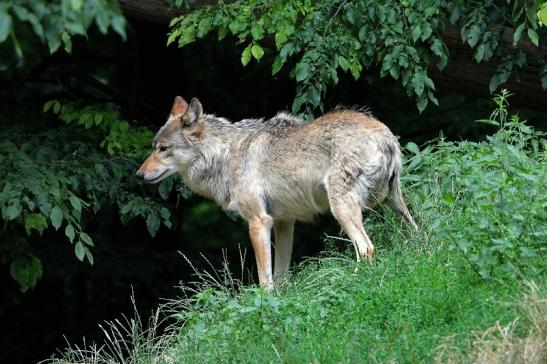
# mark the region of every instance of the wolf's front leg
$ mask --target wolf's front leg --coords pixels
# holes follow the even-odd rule
[[[273,219],[267,214],[264,213],[258,216],[255,216],[249,219],[249,229],[250,237],[254,250],[257,263],[258,273],[260,285],[264,287],[268,290],[272,290],[273,288],[272,266],[271,251],[271,230],[273,223]]]

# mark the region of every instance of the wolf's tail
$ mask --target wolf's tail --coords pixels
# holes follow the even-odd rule
[[[409,224],[417,231],[418,227],[411,215],[404,201],[401,189],[400,178],[402,167],[402,156],[398,142],[396,140],[395,143],[390,146],[391,161],[389,169],[390,170],[389,187],[389,192],[386,200],[387,204]]]

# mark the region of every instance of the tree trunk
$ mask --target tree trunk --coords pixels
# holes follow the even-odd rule
[[[448,47],[450,54],[448,63],[445,69],[441,72],[434,66],[430,67],[430,72],[439,89],[447,91],[457,91],[480,97],[491,97],[489,90],[489,83],[500,61],[499,58],[493,57],[490,61],[477,64],[473,57],[473,51],[468,45],[463,43],[458,29],[454,27],[448,27],[445,32],[444,39]],[[547,92],[541,89],[538,73],[539,65],[528,64],[513,74],[507,83],[501,85],[516,94],[511,100],[512,104],[527,107],[531,109],[547,111]],[[181,12],[171,8],[166,0],[119,0],[122,9],[127,17],[163,24],[168,24],[170,20]],[[512,48],[512,29],[506,29],[504,40],[508,48]],[[535,51],[534,47],[525,44],[520,47],[530,53]],[[217,2],[210,0],[199,0],[198,6]]]

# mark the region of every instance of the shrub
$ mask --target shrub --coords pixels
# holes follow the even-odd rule
[[[547,191],[545,161],[546,154],[544,134],[536,131],[521,120],[518,114],[508,117],[507,100],[510,95],[506,90],[494,99],[497,107],[489,119],[480,121],[499,127],[498,132],[481,142],[449,142],[441,138],[421,150],[413,143],[407,144],[406,149],[411,153],[406,170],[409,174],[404,179],[413,192],[413,205],[422,217],[423,223],[436,243],[446,242],[461,251],[471,266],[481,277],[486,278],[497,268],[512,274],[538,273],[544,272],[545,266],[541,264],[530,264],[534,260],[545,261],[547,226]]]

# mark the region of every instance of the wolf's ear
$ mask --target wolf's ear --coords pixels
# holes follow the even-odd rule
[[[200,123],[202,122],[203,110],[202,104],[200,102],[197,98],[192,98],[192,99],[188,108],[182,119],[184,126],[190,126],[196,123],[196,122]]]
[[[174,100],[172,108],[170,114],[172,116],[178,115],[186,113],[186,112],[188,108],[188,103],[180,96],[176,96]]]

